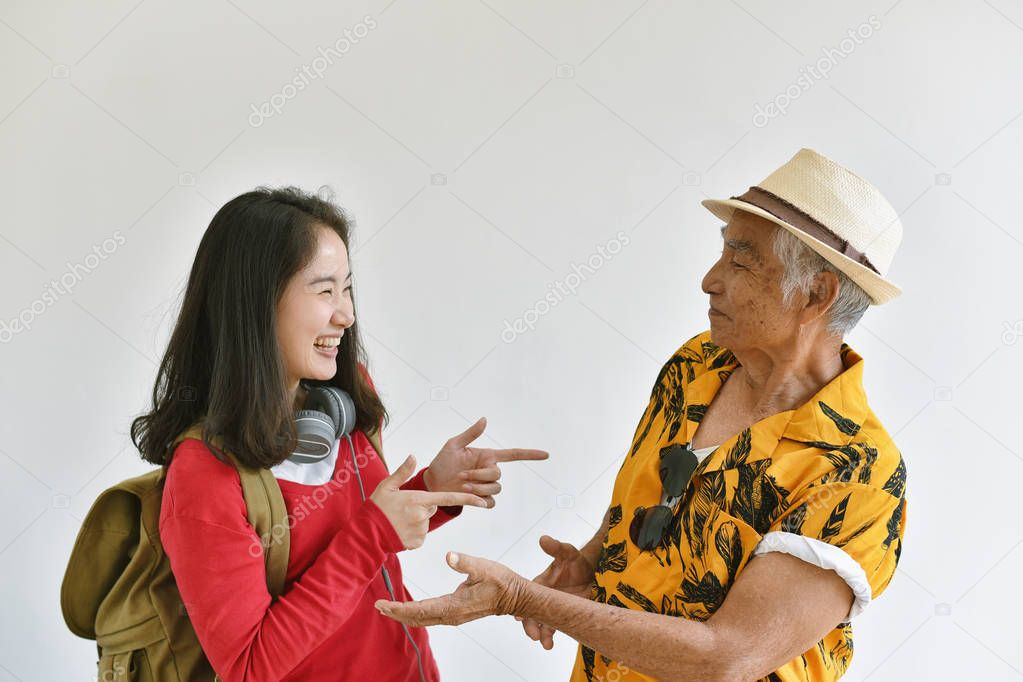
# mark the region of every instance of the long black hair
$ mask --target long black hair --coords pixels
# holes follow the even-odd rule
[[[216,213],[199,244],[180,311],[153,387],[151,410],[133,420],[130,437],[145,461],[167,466],[173,454],[173,441],[187,428],[201,420],[207,446],[214,437],[244,464],[256,468],[268,468],[285,460],[297,445],[294,421],[294,407],[276,334],[277,305],[290,279],[310,262],[316,250],[316,230],[322,226],[334,230],[348,247],[351,225],[343,210],[330,201],[291,186],[274,189],[261,187],[230,200]],[[349,393],[356,404],[357,429],[368,432],[378,429],[388,415],[367,377],[357,321],[343,335],[336,360],[337,372],[331,380],[305,380],[306,385],[333,385]]]

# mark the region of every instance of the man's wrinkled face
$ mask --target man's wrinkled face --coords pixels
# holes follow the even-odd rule
[[[781,281],[784,269],[773,249],[774,230],[781,229],[767,219],[736,209],[727,225],[722,228],[723,246],[720,257],[702,279],[702,290],[709,295],[710,308],[709,317],[713,343],[733,349],[761,348],[782,345],[798,331],[794,314],[785,310],[782,302]]]

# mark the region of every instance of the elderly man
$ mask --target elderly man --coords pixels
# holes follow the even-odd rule
[[[663,366],[617,479],[601,529],[581,550],[545,536],[539,543],[554,562],[531,583],[495,561],[449,553],[448,564],[469,577],[453,594],[416,603],[377,602],[381,613],[412,625],[457,624],[491,614],[515,614],[531,637],[550,649],[554,631],[562,631],[580,643],[572,680],[837,680],[846,670],[854,653],[851,620],[886,589],[900,557],[905,521],[906,468],[898,450],[868,405],[862,383],[863,359],[842,340],[870,304],[882,304],[901,293],[885,276],[903,233],[896,213],[874,186],[813,150],[804,149],[758,185],[736,198],[702,202],[725,224],[722,255],[703,278],[702,289],[710,297],[710,330],[688,340]]]

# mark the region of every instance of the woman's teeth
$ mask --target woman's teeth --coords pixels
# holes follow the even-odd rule
[[[329,348],[336,347],[339,345],[341,337],[321,337],[314,342],[314,346]]]

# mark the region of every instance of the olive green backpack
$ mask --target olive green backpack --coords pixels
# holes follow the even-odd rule
[[[159,536],[159,521],[166,465],[145,474],[123,481],[100,494],[90,509],[77,536],[61,586],[61,608],[66,625],[74,634],[97,642],[99,682],[208,681],[219,680],[205,656],[187,614]],[[290,538],[286,507],[277,481],[269,469],[250,469],[213,441],[238,469],[249,522],[263,541],[267,586],[273,601],[283,592],[290,547]],[[200,425],[195,425],[175,440],[175,445],[186,438],[202,439]],[[378,454],[381,450],[378,432],[368,436]],[[280,536],[269,542],[273,529]]]

